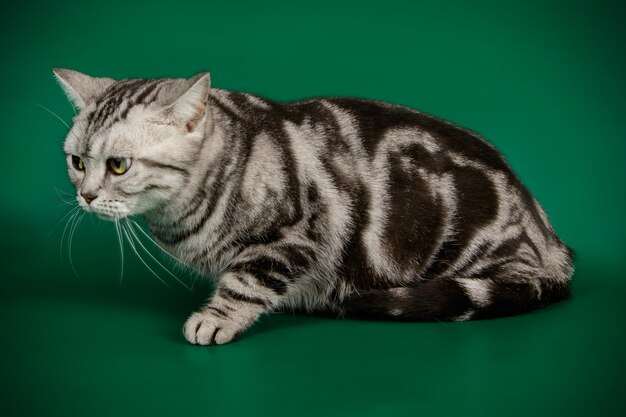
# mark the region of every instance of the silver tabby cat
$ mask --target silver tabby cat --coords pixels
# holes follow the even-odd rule
[[[80,110],[64,144],[70,175],[81,208],[109,220],[143,215],[159,243],[180,261],[207,276],[217,277],[216,291],[206,306],[188,318],[183,331],[188,342],[201,345],[224,344],[234,339],[263,313],[279,310],[295,310],[339,316],[400,320],[466,320],[517,314],[566,298],[573,269],[571,251],[556,235],[543,210],[496,149],[474,133],[417,111],[386,103],[350,98],[313,99],[283,104],[253,95],[210,88],[209,74],[203,73],[189,79],[126,79],[94,78],[72,70],[58,69],[53,72],[71,100]]]

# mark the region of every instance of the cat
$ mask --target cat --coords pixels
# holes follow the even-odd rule
[[[318,98],[281,104],[255,95],[210,88],[210,75],[203,72],[189,79],[101,79],[66,69],[54,69],[55,77],[79,111],[64,143],[69,176],[76,189],[79,206],[109,221],[142,215],[162,248],[203,275],[217,277],[216,290],[207,305],[189,317],[182,330],[187,341],[197,345],[228,344],[266,312],[288,310],[344,317],[415,321],[481,319],[523,313],[568,297],[573,268],[571,251],[556,235],[545,212],[494,147],[473,132],[421,112],[393,104],[354,98]]]

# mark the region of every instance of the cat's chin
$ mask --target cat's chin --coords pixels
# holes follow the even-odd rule
[[[121,220],[129,216],[127,215],[111,215],[103,213],[96,213],[94,212],[98,218],[108,221],[114,221]]]
[[[118,208],[118,207],[113,208],[109,207],[89,206],[81,204],[81,208],[88,213],[96,215],[100,219],[108,221],[114,221],[121,220],[131,216],[135,213],[132,213],[125,207]]]

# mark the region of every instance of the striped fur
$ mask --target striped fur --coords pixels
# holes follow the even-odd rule
[[[342,316],[400,320],[468,320],[521,313],[567,297],[573,268],[570,249],[557,237],[542,208],[516,176],[500,153],[475,133],[423,113],[391,104],[351,98],[322,98],[281,104],[258,96],[209,88],[208,74],[189,79],[115,80],[88,77],[68,70],[56,70],[58,79],[81,110],[65,143],[66,154],[82,157],[87,169],[79,173],[69,164],[70,177],[80,194],[88,190],[99,196],[90,206],[78,198],[85,209],[111,219],[143,214],[157,240],[175,256],[201,273],[218,277],[217,290],[206,307],[188,319],[183,332],[191,344],[221,344],[231,341],[263,313],[276,310],[298,310]],[[133,166],[124,176],[112,177],[106,173],[102,162],[111,156],[132,158]]]

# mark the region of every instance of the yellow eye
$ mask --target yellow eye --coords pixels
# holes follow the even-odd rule
[[[129,158],[109,158],[107,161],[107,166],[110,172],[116,175],[121,175],[125,173],[130,168],[131,162]]]
[[[84,164],[81,158],[75,155],[72,155],[71,158],[73,167],[77,170],[82,171],[85,169],[84,166]]]

